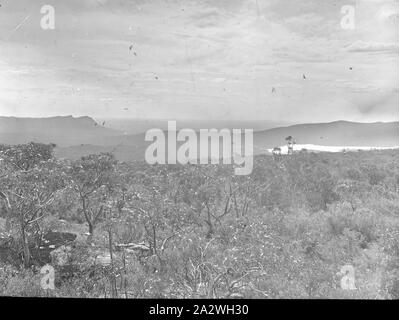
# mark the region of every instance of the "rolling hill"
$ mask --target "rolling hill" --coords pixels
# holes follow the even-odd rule
[[[269,148],[285,144],[285,138],[290,135],[295,139],[296,143],[301,144],[310,144],[330,146],[357,146],[380,147],[390,147],[399,146],[399,122],[394,122],[384,123],[380,122],[376,123],[360,123],[344,121],[335,121],[337,122],[326,123],[302,124],[286,127],[276,128],[264,131],[256,132],[253,143],[257,146],[262,146]]]
[[[101,139],[119,136],[122,134],[119,131],[103,127],[89,117],[57,116],[59,117],[41,118],[28,118],[6,117],[0,117],[0,143],[7,144],[19,144],[33,141],[45,143],[54,143],[61,147],[84,144],[97,144]]]
[[[144,140],[144,133],[132,135],[126,135],[121,131],[104,127],[89,117],[77,117],[68,116],[64,117],[42,118],[28,118],[0,117],[0,144],[13,144],[26,143],[31,141],[57,144],[56,156],[74,159],[86,154],[104,152],[113,152],[117,158],[124,161],[133,160],[140,160],[144,158],[145,149],[150,144]],[[351,146],[370,148],[383,148],[399,146],[399,122],[379,123],[360,123],[344,121],[335,121],[337,122],[325,123],[301,124],[254,132],[254,154],[267,153],[272,147],[285,145],[285,139],[288,135],[293,137],[298,145],[306,145],[327,146],[319,148],[319,151],[327,151],[333,147],[345,148]]]

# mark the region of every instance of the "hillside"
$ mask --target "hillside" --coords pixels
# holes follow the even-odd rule
[[[76,159],[83,155],[102,152],[113,152],[118,159],[123,161],[143,159],[145,150],[149,143],[144,141],[144,134],[125,135],[120,131],[105,127],[89,117],[69,117],[37,118],[26,118],[0,117],[0,143],[7,144],[17,144],[26,143],[31,141],[47,143],[53,142],[57,145],[56,153],[57,157]],[[359,123],[342,121],[327,123],[301,124],[254,132],[254,153],[258,154],[277,146],[284,146],[286,136],[293,136],[298,145],[313,145],[329,147],[320,149],[328,151],[332,147],[340,147],[345,148],[350,146],[376,148],[399,147],[399,122],[383,123]]]
[[[344,153],[298,153],[286,157],[254,156],[254,171],[249,176],[235,176],[233,165],[222,166],[204,165],[159,166],[138,162],[122,163],[107,155],[95,155],[75,161],[42,161],[43,146],[32,144],[28,150],[25,146],[10,148],[19,152],[4,152],[0,176],[0,296],[87,298],[240,299],[399,299],[398,249],[399,245],[399,150],[393,150]],[[49,265],[54,269],[55,279],[53,288],[43,287],[41,268]],[[17,169],[21,159],[33,163],[30,170]],[[26,209],[38,212],[39,218],[30,224],[31,216],[24,214]],[[345,279],[351,270],[356,272],[352,288]],[[52,160],[51,144],[43,155]],[[43,196],[51,200],[43,203]]]
[[[255,145],[270,148],[283,145],[287,136],[292,135],[298,144],[310,144],[330,146],[358,146],[381,147],[390,147],[399,146],[399,122],[381,123],[359,123],[343,121],[336,121],[338,122],[307,124],[302,124],[286,127],[282,127],[259,132],[255,133],[254,141]]]
[[[60,146],[70,146],[85,143],[91,143],[96,144],[104,138],[117,136],[122,133],[102,126],[89,117],[56,116],[58,117],[40,118],[28,118],[6,117],[0,117],[0,143],[7,144],[20,144],[30,142],[30,141],[48,143],[54,143]]]

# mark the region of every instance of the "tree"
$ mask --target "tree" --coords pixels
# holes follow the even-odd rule
[[[0,155],[2,170],[2,174],[0,177],[0,199],[5,203],[7,227],[10,228],[11,222],[15,222],[18,227],[21,244],[23,261],[26,267],[31,265],[30,240],[35,225],[40,231],[39,221],[43,219],[47,212],[47,208],[53,200],[57,192],[61,191],[65,186],[65,177],[62,173],[58,162],[53,159],[53,150],[55,145],[51,144],[49,145],[34,143],[30,143],[25,145],[7,146],[0,146]]]
[[[127,210],[130,214],[127,219],[135,221],[142,229],[142,233],[141,237],[148,243],[150,254],[156,256],[161,266],[164,262],[162,257],[167,246],[172,238],[176,236],[191,220],[191,212],[186,204],[180,202],[184,197],[182,180],[186,171],[179,167],[172,168],[172,166],[151,166],[143,172],[138,172],[130,183],[131,186],[128,191],[128,200],[126,204]]]
[[[88,225],[89,231],[89,236],[87,240],[89,243],[92,241],[96,225],[101,219],[105,213],[106,204],[110,195],[114,192],[115,182],[115,169],[117,162],[112,154],[108,153],[104,153],[97,155],[92,155],[86,156],[72,163],[69,171],[72,187],[78,194],[81,204],[81,211]]]
[[[293,151],[295,142],[292,136],[287,136],[285,140],[287,141],[288,150],[288,154],[293,154]]]
[[[8,165],[12,169],[22,171],[27,171],[35,167],[41,163],[41,162],[45,162],[53,158],[53,151],[56,146],[55,144],[46,144],[31,142],[31,143],[19,145],[10,146],[6,145],[0,145],[0,159],[4,161],[4,165]]]
[[[204,224],[207,230],[206,235],[207,238],[212,238],[216,231],[218,226],[222,226],[222,221],[230,215],[234,211],[237,218],[246,214],[251,200],[250,195],[255,191],[249,192],[247,181],[247,177],[235,180],[230,167],[217,167],[212,165],[205,167],[193,166],[186,171],[183,186],[184,193],[183,200],[193,213],[197,220],[198,224]]]
[[[278,156],[276,155],[281,155],[281,148],[279,147],[274,147],[272,151],[273,155]]]

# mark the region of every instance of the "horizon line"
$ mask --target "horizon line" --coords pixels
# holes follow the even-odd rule
[[[111,117],[101,117],[86,115],[73,115],[69,114],[67,115],[43,116],[16,116],[0,115],[0,118],[30,119],[43,119],[66,118],[71,118],[75,119],[84,118],[90,118],[95,121],[98,119],[104,120],[106,119],[110,120],[143,121],[185,121],[189,121],[200,122],[204,121],[219,122],[266,122],[273,123],[271,122],[286,124],[290,126],[312,124],[327,124],[332,123],[343,122],[365,124],[392,123],[399,122],[399,119],[392,120],[388,121],[366,121],[338,119],[329,121],[328,120],[307,122],[296,122],[275,120],[261,119],[209,119],[203,118],[199,119],[191,118],[140,118],[131,117],[133,118]]]

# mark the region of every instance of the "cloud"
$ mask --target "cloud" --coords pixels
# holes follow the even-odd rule
[[[349,45],[346,49],[351,52],[399,52],[399,43],[394,43],[372,42],[367,42],[359,40]]]
[[[395,33],[386,32],[395,29],[380,22],[378,31],[374,30],[376,9],[358,18],[364,20],[354,32],[340,29],[340,7],[348,1],[292,0],[175,0],[50,0],[56,10],[56,30],[47,33],[39,28],[41,0],[3,0],[2,15],[0,22],[0,87],[8,93],[0,98],[0,114],[14,110],[15,114],[37,116],[62,113],[98,116],[126,116],[123,107],[129,107],[129,115],[143,117],[196,117],[205,116],[237,118],[298,119],[298,105],[304,120],[353,115],[359,108],[349,106],[351,95],[360,95],[360,88],[387,88],[399,84],[398,74],[399,60],[392,55],[354,55],[353,52],[397,52]],[[9,38],[9,33],[30,13],[32,17]],[[273,87],[278,90],[271,96]],[[382,16],[391,12],[386,10]]]

